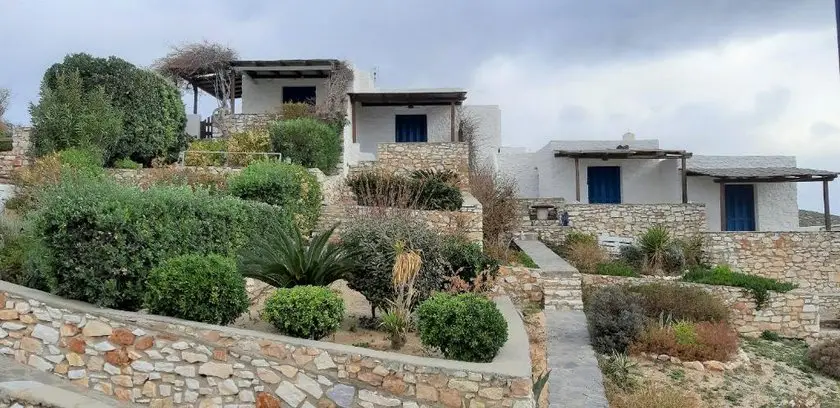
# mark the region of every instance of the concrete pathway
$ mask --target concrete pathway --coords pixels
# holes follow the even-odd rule
[[[0,401],[9,400],[60,408],[79,408],[138,407],[138,405],[120,401],[110,398],[100,393],[75,386],[68,381],[59,377],[19,363],[8,357],[0,356]]]
[[[591,346],[585,314],[581,311],[562,311],[546,310],[546,319],[548,366],[551,370],[548,386],[549,390],[549,408],[607,408],[608,404],[605,395],[601,372]]]

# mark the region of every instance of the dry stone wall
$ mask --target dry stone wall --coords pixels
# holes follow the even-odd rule
[[[636,238],[651,227],[659,224],[666,225],[674,237],[693,237],[706,230],[706,213],[704,204],[586,204],[566,203],[561,199],[521,199],[519,211],[520,220],[520,234],[558,244],[562,242],[570,231],[578,231],[590,234],[629,238]],[[561,218],[564,211],[569,215],[569,226],[561,226]]]
[[[539,269],[505,265],[507,266],[500,266],[496,281],[496,287],[498,291],[509,296],[516,306],[521,309],[530,305],[537,305],[542,308],[544,300],[544,290]]]
[[[705,234],[705,254],[707,261],[713,264],[725,264],[746,273],[798,284],[800,288],[818,292],[840,292],[840,232],[710,232]]]
[[[389,173],[408,174],[416,170],[450,170],[456,172],[459,176],[459,186],[463,189],[469,187],[469,145],[464,142],[433,142],[431,143],[380,143],[377,148],[376,168]]]
[[[250,129],[264,127],[270,122],[282,119],[282,114],[276,113],[256,113],[254,114],[218,114],[213,117],[214,137],[230,137],[233,133],[243,132]]]
[[[415,407],[424,406],[533,408],[526,330],[509,300],[498,301],[509,325],[509,340],[495,361],[486,365],[408,356],[322,342],[311,341],[142,314],[101,309],[0,281],[0,359],[9,358],[64,378],[75,384],[119,399],[156,407],[276,407],[285,406],[306,408],[321,407]]]
[[[820,339],[820,324],[819,295],[802,290],[783,293],[772,292],[766,304],[758,311],[752,296],[741,288],[680,282],[674,284],[701,288],[719,297],[731,309],[730,322],[741,335],[749,337],[759,337],[764,330],[774,331],[785,337],[804,339],[810,343]],[[583,274],[583,286],[595,286],[656,283],[662,283],[663,279],[651,278],[634,278]]]
[[[6,183],[10,182],[13,171],[18,168],[29,164],[29,158],[28,154],[30,143],[30,138],[32,129],[28,127],[14,127],[12,131],[12,151],[0,152],[0,182]]]

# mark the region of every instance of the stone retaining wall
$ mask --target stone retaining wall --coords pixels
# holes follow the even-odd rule
[[[804,339],[810,343],[819,339],[820,333],[819,295],[800,290],[783,293],[771,292],[768,302],[761,310],[756,310],[756,305],[751,295],[740,288],[680,282],[674,282],[674,284],[701,288],[719,297],[731,310],[730,320],[735,329],[744,337],[759,337],[764,330],[774,331],[785,337]],[[634,278],[583,274],[583,286],[596,286],[630,284],[663,283],[663,279],[649,277],[643,278]]]
[[[533,269],[524,267],[506,265],[500,267],[497,277],[496,284],[497,288],[503,293],[511,298],[514,303],[520,310],[530,305],[536,305],[542,308],[544,300],[544,291],[543,282],[538,268]]]
[[[145,187],[151,184],[155,181],[168,177],[167,173],[175,173],[190,174],[199,177],[205,176],[208,177],[227,176],[241,172],[241,168],[222,167],[206,166],[197,167],[187,166],[169,166],[171,167],[132,169],[108,169],[109,174],[117,181],[126,185],[141,186]]]
[[[630,238],[635,238],[647,231],[650,227],[660,224],[667,225],[673,237],[693,237],[706,230],[706,213],[704,204],[586,204],[566,203],[561,199],[520,199],[520,230],[523,235],[532,235],[547,242],[561,244],[567,233],[572,230],[591,234]],[[548,219],[540,219],[535,206],[554,206],[547,211]],[[569,226],[560,226],[560,217],[565,210],[569,216]]]
[[[430,143],[380,143],[377,148],[376,164],[377,168],[388,173],[408,174],[416,170],[450,170],[456,172],[459,176],[459,186],[466,189],[469,185],[469,145],[464,142],[434,142]]]
[[[13,171],[18,168],[29,164],[28,152],[30,144],[30,138],[32,129],[29,127],[19,127],[17,126],[12,128],[12,151],[0,152],[0,182],[5,183],[10,182]]]
[[[298,339],[258,332],[204,324],[157,316],[103,309],[0,281],[0,354],[41,370],[54,373],[81,387],[153,407],[279,407],[281,399],[285,406],[306,408],[319,407],[415,407],[423,406],[533,408],[526,329],[509,299],[501,298],[496,300],[509,325],[509,339],[493,363],[481,364],[409,356],[329,343]]]
[[[822,292],[840,292],[840,232],[818,232],[709,232],[704,234],[706,239],[705,255],[708,262],[715,264],[725,264],[745,273],[796,283],[802,288]]]
[[[214,137],[230,137],[232,134],[255,128],[264,127],[270,122],[282,119],[282,114],[276,113],[258,113],[254,114],[218,114],[213,117]]]
[[[416,210],[387,207],[370,207],[351,204],[338,204],[326,206],[319,220],[319,229],[322,230],[338,224],[336,231],[340,234],[343,224],[354,217],[367,216],[389,216],[398,215],[420,220],[424,222],[432,229],[441,233],[452,234],[463,234],[470,242],[483,243],[483,213],[481,204],[470,195],[465,192],[464,203],[459,211]]]

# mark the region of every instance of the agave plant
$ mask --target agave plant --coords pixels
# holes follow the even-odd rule
[[[666,227],[659,225],[650,228],[643,234],[639,238],[638,244],[644,258],[644,268],[650,273],[656,274],[663,272],[667,261],[668,252],[672,245],[670,233]]]
[[[243,276],[256,279],[278,288],[286,288],[301,285],[326,286],[335,281],[343,278],[354,270],[354,255],[349,249],[330,243],[329,239],[336,227],[315,235],[308,243],[295,228],[287,229],[278,227],[273,229],[271,234],[242,250],[239,255],[239,268]]]

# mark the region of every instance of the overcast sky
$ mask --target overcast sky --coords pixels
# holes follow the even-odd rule
[[[539,148],[551,139],[613,139],[630,130],[640,138],[659,138],[663,147],[688,149],[698,154],[796,154],[800,166],[840,171],[840,84],[833,0],[355,0],[280,1],[276,0],[134,0],[106,1],[96,0],[48,1],[0,0],[0,86],[11,89],[13,97],[8,119],[18,123],[28,123],[27,104],[35,99],[44,70],[67,53],[85,51],[99,56],[116,55],[139,65],[148,65],[174,44],[205,39],[231,45],[246,59],[343,58],[364,69],[376,69],[378,86],[386,88],[427,87],[464,87],[470,91],[468,103],[497,104],[502,108],[503,144]],[[799,184],[801,208],[822,209],[821,191],[817,184]],[[840,182],[834,182],[832,196],[834,213],[840,213]]]

